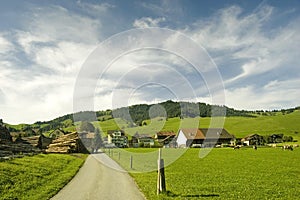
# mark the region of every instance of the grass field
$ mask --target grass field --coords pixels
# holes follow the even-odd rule
[[[292,151],[284,151],[278,148],[260,148],[256,151],[250,148],[235,150],[227,148],[222,149],[214,149],[203,159],[199,159],[199,149],[189,149],[177,160],[173,163],[176,151],[186,151],[181,149],[163,149],[163,157],[166,163],[173,160],[170,165],[166,167],[165,171],[166,177],[167,194],[156,196],[156,189],[157,171],[145,173],[135,173],[143,170],[147,171],[156,167],[157,152],[153,149],[133,149],[121,150],[120,159],[119,161],[117,149],[112,157],[125,168],[131,171],[131,175],[135,180],[142,191],[149,200],[156,199],[254,199],[299,199],[300,177],[300,148],[297,148]],[[133,155],[133,169],[130,169],[129,160],[130,155]]]
[[[41,154],[30,157],[29,156],[8,161],[0,162],[0,199],[3,200],[14,199],[35,200],[48,199],[58,192],[76,173],[85,160],[87,155],[80,154],[72,155]]]

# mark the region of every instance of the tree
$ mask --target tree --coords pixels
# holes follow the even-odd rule
[[[80,126],[80,131],[93,132],[95,131],[95,128],[92,123],[91,123],[87,121],[83,121]]]

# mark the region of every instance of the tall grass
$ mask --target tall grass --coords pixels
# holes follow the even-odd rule
[[[35,200],[48,199],[58,192],[63,186],[71,180],[85,160],[86,156],[82,154],[70,155],[48,154],[42,154],[29,157],[19,158],[4,162],[0,162],[0,200],[14,199]]]

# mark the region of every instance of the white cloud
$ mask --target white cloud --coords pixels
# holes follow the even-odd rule
[[[0,54],[5,54],[13,50],[14,50],[14,46],[13,45],[9,40],[5,38],[6,37],[0,34]]]
[[[272,26],[269,24],[275,23],[271,20],[278,14],[278,10],[268,5],[262,5],[252,12],[245,14],[241,8],[237,6],[233,6],[220,10],[207,20],[200,20],[190,27],[183,31],[190,36],[206,48],[222,72],[225,79],[226,86],[233,87],[239,80],[238,84],[242,83],[246,85],[251,83],[244,81],[248,78],[253,77],[257,78],[267,72],[274,71],[279,71],[282,69],[296,71],[294,66],[299,65],[298,56],[299,58],[300,28],[298,25],[300,22],[300,18],[295,18],[284,25],[280,26]],[[233,62],[235,66],[230,66]]]
[[[163,17],[159,18],[152,19],[154,18],[147,17],[143,17],[139,19],[134,20],[133,27],[138,28],[145,28],[154,27],[158,27],[160,23],[165,21],[167,20]]]
[[[31,123],[37,120],[49,120],[64,114],[73,112],[73,95],[75,80],[81,66],[91,52],[96,46],[102,36],[100,33],[101,25],[100,21],[79,15],[59,6],[49,6],[51,7],[33,8],[31,13],[24,18],[23,29],[11,31],[11,35],[10,40],[16,39],[15,42],[19,45],[14,45],[8,40],[4,40],[2,36],[0,38],[1,50],[8,51],[15,47],[14,59],[9,58],[0,60],[1,80],[1,114],[6,122],[15,123],[25,122]],[[15,62],[19,55],[25,56],[28,61],[20,63]]]
[[[259,110],[272,109],[278,109],[294,107],[299,106],[300,91],[298,87],[300,84],[300,80],[296,79],[292,79],[285,81],[272,81],[263,87],[259,88],[252,86],[241,87],[232,89],[226,89],[225,93],[226,95],[226,105],[232,107],[239,109]]]

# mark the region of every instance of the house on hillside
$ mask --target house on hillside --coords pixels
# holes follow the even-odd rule
[[[123,130],[110,130],[106,133],[108,133],[107,143],[109,144],[113,144],[117,147],[121,148],[128,147],[128,139]]]
[[[154,145],[154,138],[147,134],[143,134],[135,133],[136,134],[132,136],[132,146],[135,147],[150,147]]]
[[[155,139],[159,144],[164,146],[165,147],[174,147],[178,146],[176,144],[176,133],[175,133],[172,131],[159,131],[161,132],[157,132],[154,136]]]
[[[202,129],[194,128],[184,128],[186,129],[181,129],[179,130],[177,135],[176,140],[178,147],[212,147],[216,145],[219,145],[230,144],[231,142],[234,138],[234,136],[228,133],[225,129],[217,128]]]
[[[242,144],[247,146],[254,145],[263,145],[265,144],[265,140],[264,140],[263,136],[261,136],[257,134],[252,134],[248,135],[245,137],[241,139]]]

